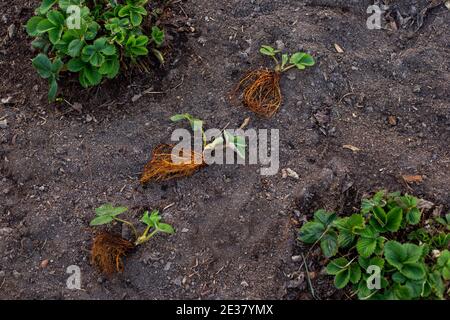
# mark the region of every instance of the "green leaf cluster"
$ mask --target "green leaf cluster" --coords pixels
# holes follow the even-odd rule
[[[304,52],[297,52],[291,55],[286,53],[282,53],[281,50],[277,50],[272,47],[267,45],[263,45],[260,49],[260,53],[267,56],[271,57],[275,61],[276,65],[275,70],[279,72],[284,72],[294,67],[300,70],[303,70],[307,68],[315,65],[315,61],[313,57],[309,54]],[[281,55],[281,61],[279,60]]]
[[[90,222],[90,226],[98,226],[108,224],[115,221],[127,224],[132,228],[136,238],[136,245],[138,245],[148,241],[157,233],[163,233],[172,234],[175,232],[173,227],[169,224],[161,222],[161,217],[158,210],[153,210],[149,215],[149,211],[145,211],[140,221],[147,226],[141,236],[138,235],[133,223],[119,218],[117,217],[128,210],[128,208],[121,206],[115,207],[111,204],[105,204],[95,209],[95,218]]]
[[[308,244],[320,244],[323,255],[328,258],[333,258],[328,264],[326,269],[328,274],[333,275],[336,288],[341,289],[351,285],[359,299],[443,299],[448,292],[450,271],[450,254],[447,249],[450,244],[449,224],[450,214],[432,220],[422,221],[422,211],[419,205],[419,199],[409,195],[380,191],[371,198],[362,200],[360,212],[347,217],[338,217],[333,213],[320,210],[315,213],[313,219],[303,225],[299,231],[298,240]],[[372,280],[369,266],[377,266],[380,271],[380,287],[370,290],[367,282]],[[406,238],[410,242],[403,242]]]
[[[160,222],[161,220],[161,216],[159,215],[159,211],[155,210],[150,213],[150,215],[148,211],[145,212],[143,217],[141,218],[141,222],[145,223],[148,227],[153,228],[158,231],[164,233],[173,234],[174,230],[172,226],[168,224]]]
[[[127,211],[128,209],[127,207],[119,206],[120,207],[115,207],[111,204],[105,204],[95,209],[96,217],[90,222],[90,226],[97,226],[106,224],[110,223],[115,220],[116,217],[121,214]]]
[[[104,78],[113,79],[119,74],[121,65],[128,62],[136,62],[137,58],[148,55],[149,51],[148,47],[153,43],[152,51],[159,61],[163,62],[164,58],[161,52],[155,48],[161,46],[164,41],[164,31],[155,26],[148,31],[142,26],[144,17],[148,15],[145,6],[148,0],[101,1],[68,0],[44,0],[35,12],[35,16],[28,20],[26,27],[27,33],[34,39],[31,45],[42,52],[33,60],[33,64],[41,76],[49,80],[50,88],[48,96],[50,101],[55,100],[57,94],[59,73],[67,71],[78,74],[80,84],[86,88],[100,84]],[[55,66],[51,71],[49,68],[50,64]]]

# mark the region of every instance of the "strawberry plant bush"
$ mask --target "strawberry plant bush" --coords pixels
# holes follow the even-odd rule
[[[298,239],[306,244],[319,245],[324,256],[331,259],[326,268],[326,272],[334,277],[334,284],[339,290],[350,286],[359,299],[443,299],[449,294],[450,266],[450,254],[449,250],[450,238],[450,213],[445,216],[424,218],[424,214],[418,199],[412,196],[380,191],[371,198],[362,200],[360,212],[344,217],[339,217],[334,213],[321,210],[315,212],[313,220],[304,224],[299,231]]]
[[[60,73],[66,71],[77,74],[80,84],[85,88],[98,85],[106,78],[113,79],[119,74],[122,65],[130,63],[136,63],[138,58],[149,55],[149,48],[160,62],[164,61],[163,55],[158,49],[164,41],[164,31],[155,26],[148,30],[144,26],[144,18],[149,15],[145,7],[149,0],[112,0],[106,1],[70,0],[43,0],[40,7],[36,9],[35,14],[26,24],[27,33],[34,38],[32,46],[41,52],[33,60],[33,65],[40,76],[49,81],[49,90],[48,97],[50,101],[54,100],[57,94]]]

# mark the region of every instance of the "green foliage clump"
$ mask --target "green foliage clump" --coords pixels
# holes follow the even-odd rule
[[[161,217],[158,210],[154,210],[150,213],[146,210],[139,221],[146,225],[145,230],[139,235],[136,228],[132,222],[118,218],[119,215],[127,211],[129,209],[123,206],[115,207],[110,204],[105,204],[95,209],[96,217],[90,222],[90,226],[98,226],[108,224],[115,221],[128,225],[133,231],[135,238],[135,245],[139,245],[149,241],[152,237],[158,233],[172,234],[175,232],[172,226],[166,223],[161,222]]]
[[[263,45],[260,49],[260,53],[267,56],[271,57],[274,61],[276,65],[275,70],[279,72],[285,72],[295,67],[300,70],[304,70],[308,67],[311,67],[315,65],[315,61],[313,57],[309,54],[304,52],[297,52],[291,55],[287,53],[281,53],[281,50],[278,50],[272,47],[267,45]],[[281,63],[277,57],[277,56],[281,57]]]
[[[131,62],[135,63],[138,58],[149,54],[149,45],[153,44],[151,50],[160,61],[164,61],[163,55],[157,48],[161,46],[164,41],[164,31],[155,26],[148,30],[143,26],[143,20],[148,14],[145,6],[149,0],[126,0],[122,1],[112,0],[107,1],[69,0],[43,0],[40,7],[36,9],[35,16],[28,20],[26,27],[27,33],[35,38],[31,45],[41,52],[33,60],[33,65],[41,77],[48,79],[50,87],[48,97],[50,101],[54,100],[57,93],[59,76],[61,72],[67,71],[78,74],[79,83],[85,88],[98,85],[104,78],[113,79],[119,74],[122,63]]]
[[[334,276],[334,284],[339,290],[351,285],[359,299],[442,299],[449,294],[450,266],[450,253],[449,249],[450,239],[450,213],[443,217],[432,218],[424,221],[422,211],[419,206],[419,200],[412,196],[380,191],[370,199],[364,199],[359,213],[340,218],[334,213],[318,210],[314,215],[314,219],[303,225],[299,232],[299,240],[308,244],[319,244],[325,257],[334,259],[329,262],[326,268],[327,273]],[[369,284],[375,279],[371,274],[378,268],[379,285],[375,288]]]

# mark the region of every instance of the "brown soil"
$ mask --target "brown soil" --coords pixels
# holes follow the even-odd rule
[[[366,27],[366,11],[358,5],[330,6],[324,1],[280,0],[190,0],[177,3],[166,22],[170,43],[168,64],[146,75],[134,69],[96,88],[84,90],[70,77],[60,86],[64,98],[73,105],[80,103],[83,109],[73,108],[66,103],[47,104],[47,85],[32,68],[30,41],[22,27],[38,4],[38,0],[1,2],[0,39],[0,98],[7,102],[0,105],[0,120],[7,120],[0,129],[0,298],[81,299],[268,298],[310,299],[311,295],[297,256],[305,250],[296,244],[295,226],[320,206],[344,214],[352,212],[364,194],[382,188],[407,192],[450,207],[450,104],[450,36],[448,31],[450,11],[442,5],[426,11],[423,21],[409,20],[412,24],[388,30],[369,31]],[[210,166],[188,178],[140,187],[139,177],[152,150],[160,143],[170,143],[170,135],[176,126],[168,120],[172,114],[186,112],[204,118],[209,128],[223,126],[224,121],[230,121],[230,128],[238,127],[244,117],[251,116],[250,128],[276,128],[280,130],[280,168],[290,168],[298,173],[300,179],[259,176],[259,166]],[[107,202],[129,206],[130,219],[138,219],[144,209],[171,207],[163,211],[163,219],[177,229],[175,236],[159,235],[126,257],[124,272],[106,280],[90,263],[89,255],[94,231],[89,226],[95,208]],[[271,61],[258,54],[259,45],[277,43],[288,51],[307,50],[316,58],[317,65],[304,72],[293,72],[280,80],[284,103],[271,119],[258,118],[243,106],[231,107],[226,97],[247,70],[271,66]],[[320,266],[309,265],[317,295],[321,298],[346,298],[334,289],[330,279],[320,273]],[[78,265],[82,273],[82,290],[66,289],[66,267]],[[401,175],[423,175],[422,183],[406,185]],[[396,11],[408,16],[411,1],[388,1],[401,3]],[[16,30],[10,40],[7,32],[12,24]],[[349,151],[344,145],[356,146],[360,151]],[[336,52],[334,43],[344,49],[343,53]],[[112,230],[122,232],[118,224]],[[392,13],[393,21],[401,21]]]

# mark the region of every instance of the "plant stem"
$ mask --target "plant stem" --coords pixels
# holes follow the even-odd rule
[[[137,238],[138,240],[138,235],[136,230],[133,224],[132,223],[125,220],[123,220],[119,218],[114,217],[114,221],[115,220],[119,222],[121,222],[128,225],[129,226],[130,226],[134,234],[136,240]]]
[[[281,72],[285,72],[295,67],[295,65],[291,65],[282,69],[281,68]]]
[[[308,282],[309,287],[310,287],[311,294],[313,297],[313,298],[317,300],[317,297],[315,295],[315,291],[313,286],[311,280],[308,267],[307,265],[305,256],[302,253],[302,256],[304,263],[305,268]]]
[[[275,62],[277,66],[278,67],[279,67],[279,63],[278,59],[274,56],[271,56]]]
[[[158,231],[158,229],[156,229],[153,231],[148,235],[147,234],[150,229],[150,227],[147,227],[147,228],[141,237],[137,238],[135,245],[139,245],[144,243],[150,240]]]
[[[202,127],[202,134],[203,144],[203,148],[205,148],[207,144],[207,140],[206,135]]]

